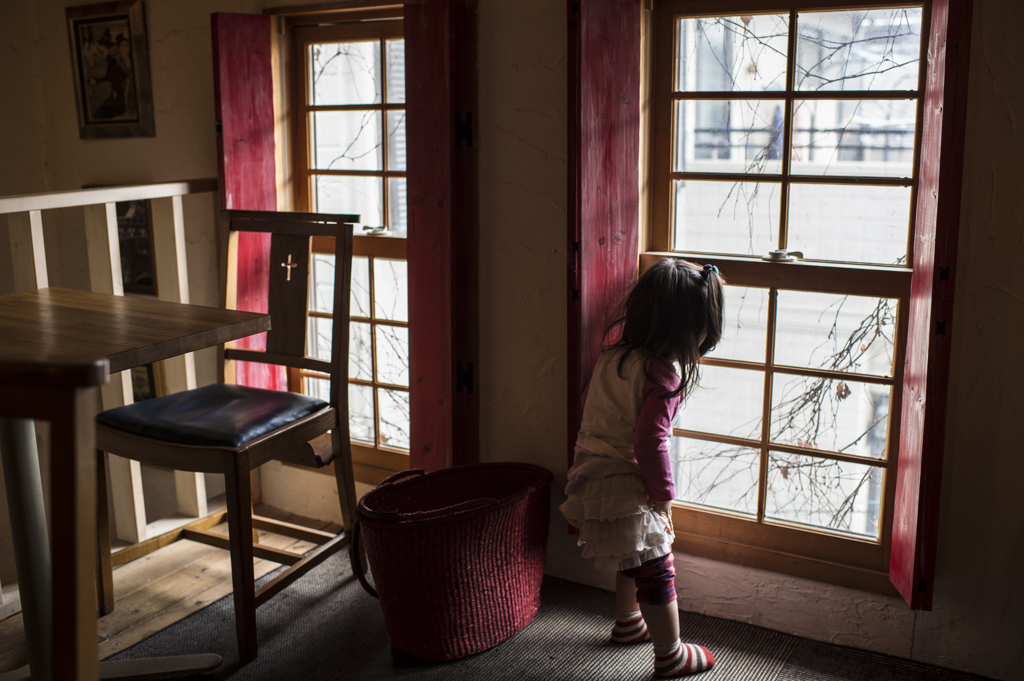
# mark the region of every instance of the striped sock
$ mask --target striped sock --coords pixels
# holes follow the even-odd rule
[[[617,612],[615,624],[612,631],[611,640],[615,644],[628,645],[643,642],[650,639],[646,623],[640,611],[630,612]]]
[[[693,644],[681,643],[678,639],[674,642],[664,646],[655,646],[655,670],[658,676],[663,677],[676,678],[698,673],[710,669],[714,664],[714,658],[710,651],[705,647]]]

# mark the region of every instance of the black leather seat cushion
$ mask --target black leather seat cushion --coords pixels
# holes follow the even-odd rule
[[[322,400],[295,393],[268,390],[230,384],[215,384],[200,388],[104,411],[97,416],[97,421],[107,426],[152,439],[186,445],[238,447],[260,436],[327,407],[327,403]]]

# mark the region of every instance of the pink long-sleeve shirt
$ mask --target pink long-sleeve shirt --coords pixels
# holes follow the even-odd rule
[[[673,421],[682,400],[682,394],[667,398],[661,396],[677,389],[680,380],[671,364],[657,358],[649,358],[646,377],[644,371],[644,354],[633,352],[626,360],[619,375],[619,351],[606,351],[600,357],[584,396],[584,413],[576,445],[577,455],[584,453],[635,464],[644,480],[650,501],[654,503],[671,501],[674,497],[674,485],[668,446]],[[617,466],[611,465],[607,470],[615,470]]]

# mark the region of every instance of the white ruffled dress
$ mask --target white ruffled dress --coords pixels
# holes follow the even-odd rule
[[[627,472],[626,461],[577,452],[575,461],[566,490],[569,498],[559,508],[570,524],[579,529],[578,544],[583,548],[582,557],[595,559],[595,566],[600,569],[619,571],[636,567],[649,560],[663,556],[671,551],[673,535],[668,532],[664,519],[655,512],[648,498],[643,478],[638,472]]]
[[[581,431],[577,441],[574,465],[570,470],[566,490],[567,500],[559,507],[568,522],[579,530],[578,543],[583,549],[582,556],[594,559],[597,568],[617,571],[629,569],[671,552],[673,538],[663,518],[654,511],[644,480],[633,454],[633,439],[637,417],[642,405],[641,392],[644,384],[643,359],[638,353],[627,360],[619,378],[617,353],[605,352],[600,358],[589,386]]]

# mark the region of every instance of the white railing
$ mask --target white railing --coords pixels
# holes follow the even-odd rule
[[[160,299],[189,304],[188,274],[182,196],[218,191],[216,178],[155,184],[111,187],[0,197],[0,220],[6,219],[11,245],[11,268],[16,292],[47,287],[49,283],[43,234],[44,211],[79,207],[83,210],[90,286],[92,291],[117,295],[124,294],[115,203],[125,201],[148,200],[157,292]],[[173,486],[148,490],[152,494],[168,495],[165,505],[175,505],[178,511],[174,520],[147,523],[140,463],[109,455],[108,464],[112,491],[111,502],[116,534],[120,541],[134,544],[208,513],[206,482],[203,474],[175,472]],[[165,361],[163,366],[168,394],[196,387],[195,363],[192,353]],[[111,376],[111,382],[101,390],[102,409],[133,403],[133,395],[130,371]]]

